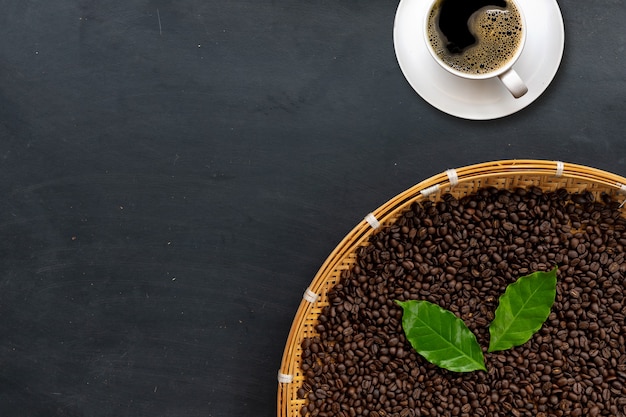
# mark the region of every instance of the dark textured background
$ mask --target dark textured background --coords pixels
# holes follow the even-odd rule
[[[496,159],[535,158],[581,163],[625,175],[626,82],[625,33],[626,10],[622,0],[572,0],[560,2],[566,29],[566,48],[560,72],[543,96],[523,111],[498,121],[477,122],[456,119],[431,107],[412,90],[401,73],[394,54],[392,32],[397,2],[362,0],[56,0],[0,0],[0,370],[0,416],[146,416],[275,416],[276,376],[290,325],[303,292],[328,253],[363,216],[406,188],[448,168]]]

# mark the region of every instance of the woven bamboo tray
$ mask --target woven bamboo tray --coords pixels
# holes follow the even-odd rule
[[[349,269],[355,264],[357,248],[368,244],[369,238],[380,229],[393,223],[414,203],[427,199],[438,201],[445,192],[459,198],[475,192],[480,188],[491,186],[502,189],[526,188],[535,185],[546,191],[553,191],[563,187],[571,193],[589,191],[598,199],[603,191],[617,200],[626,200],[626,178],[590,167],[555,161],[529,160],[504,160],[451,169],[425,180],[393,198],[364,218],[339,244],[325,261],[304,294],[291,328],[283,355],[278,377],[277,411],[279,417],[300,417],[300,411],[306,400],[297,398],[297,392],[304,379],[301,369],[301,343],[304,339],[318,335],[315,329],[318,317],[324,307],[328,305],[327,293],[340,279],[342,271]],[[626,214],[626,204],[621,212]]]

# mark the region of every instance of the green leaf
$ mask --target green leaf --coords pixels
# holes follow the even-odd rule
[[[495,317],[489,327],[490,339],[489,352],[504,350],[526,343],[541,327],[549,315],[556,296],[557,268],[555,267],[551,272],[537,272],[520,278],[514,283],[509,285],[499,300],[499,305],[495,312]]]
[[[427,301],[412,300],[405,302],[395,301],[403,310],[402,325],[407,338],[415,350],[431,363],[454,372],[468,372],[476,370],[486,370],[483,354],[474,334],[470,331],[462,320],[449,311]]]

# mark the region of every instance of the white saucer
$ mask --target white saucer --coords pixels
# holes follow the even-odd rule
[[[401,0],[396,13],[394,29],[394,44],[397,58],[401,69],[409,83],[423,99],[443,112],[462,118],[476,120],[484,120],[500,118],[516,112],[528,106],[542,94],[555,76],[562,58],[564,47],[564,29],[562,16],[556,0],[518,0],[526,17],[527,35],[525,47],[514,68],[528,86],[529,91],[519,99],[515,99],[497,78],[485,80],[467,80],[451,74],[436,63],[428,51],[423,35],[425,16],[430,5],[430,1],[420,0]]]

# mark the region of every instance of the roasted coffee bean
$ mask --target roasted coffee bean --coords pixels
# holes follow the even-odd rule
[[[564,189],[545,193],[537,187],[513,190],[481,189],[475,194],[456,198],[446,193],[440,202],[415,203],[391,225],[383,227],[355,252],[354,267],[340,273],[340,279],[327,294],[328,304],[309,331],[316,333],[301,343],[301,367],[304,380],[296,395],[307,403],[299,412],[306,416],[371,417],[460,416],[555,416],[620,415],[626,406],[626,360],[624,280],[626,273],[626,223],[618,205],[605,196],[596,202],[588,191],[570,194]],[[402,312],[394,300],[425,299],[452,311],[464,320],[482,346],[489,345],[489,325],[506,286],[527,273],[551,269],[555,264],[559,267],[557,297],[550,316],[536,335],[523,345],[506,351],[484,354],[488,372],[454,373],[441,370],[418,355],[406,340],[401,324]]]

